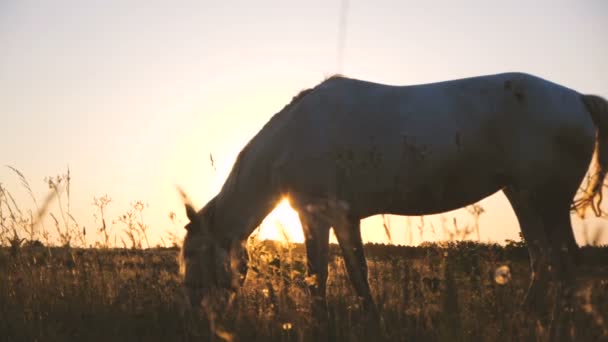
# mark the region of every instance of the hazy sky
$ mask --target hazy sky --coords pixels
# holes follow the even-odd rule
[[[183,221],[184,214],[174,186],[180,184],[200,207],[217,192],[240,148],[301,89],[311,87],[338,70],[347,76],[392,84],[413,84],[508,71],[525,71],[578,90],[608,97],[608,2],[603,0],[536,1],[348,1],[343,62],[339,70],[338,44],[341,1],[104,1],[22,1],[0,0],[0,164],[15,166],[27,176],[40,199],[47,190],[42,178],[64,172],[68,164],[72,174],[72,205],[81,224],[93,227],[92,197],[108,193],[114,200],[108,211],[112,218],[125,211],[132,200],[143,200],[151,206],[144,211],[154,240],[172,226],[167,214],[174,210]],[[501,193],[482,202],[487,211],[481,218],[482,240],[500,241],[517,236],[518,229],[513,212]],[[24,203],[28,203],[16,177],[7,168],[0,169],[0,180]],[[364,223],[364,235],[368,241],[384,241],[385,235],[378,219]],[[393,241],[401,243],[410,241],[403,221],[392,217]],[[442,238],[436,222],[436,235],[425,229],[424,239]],[[210,166],[209,153],[216,159],[217,172]],[[421,241],[416,228],[412,242]],[[577,239],[582,240],[577,224]]]

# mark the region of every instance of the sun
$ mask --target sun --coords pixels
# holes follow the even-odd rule
[[[302,243],[304,239],[302,227],[297,213],[291,206],[288,198],[284,198],[264,220],[260,225],[260,239],[268,239],[294,243],[292,242]]]

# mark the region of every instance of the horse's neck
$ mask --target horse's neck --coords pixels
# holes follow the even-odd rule
[[[289,118],[289,113],[283,113],[308,92],[306,91],[297,96],[293,101],[273,117],[251,141],[240,152],[227,180],[217,197],[218,199],[216,215],[219,220],[217,224],[223,237],[233,241],[238,240],[245,240],[277,204],[281,194],[273,185],[270,165],[274,160],[276,149],[278,145],[276,141],[281,141],[280,137],[283,125]]]
[[[215,215],[217,227],[221,231],[221,235],[231,241],[245,241],[248,237],[276,205],[279,198],[277,194],[268,186],[253,181],[251,182],[242,182],[234,189],[228,190],[224,189],[217,197],[218,201]]]

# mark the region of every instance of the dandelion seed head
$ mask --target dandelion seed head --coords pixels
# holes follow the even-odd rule
[[[508,283],[511,279],[511,274],[509,266],[505,265],[504,265],[497,267],[494,273],[494,279],[496,283],[500,285],[504,285]]]

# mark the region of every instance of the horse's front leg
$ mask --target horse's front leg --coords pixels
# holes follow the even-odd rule
[[[312,298],[312,308],[316,317],[323,315],[327,316],[326,288],[328,273],[329,225],[322,220],[309,213],[301,212],[299,216],[304,230],[307,255],[307,277],[306,281]]]
[[[334,230],[342,251],[348,274],[357,294],[363,301],[364,309],[373,314],[377,313],[376,307],[373,300],[368,280],[368,270],[363,247],[360,230],[360,221],[357,219],[345,219],[334,227]]]

